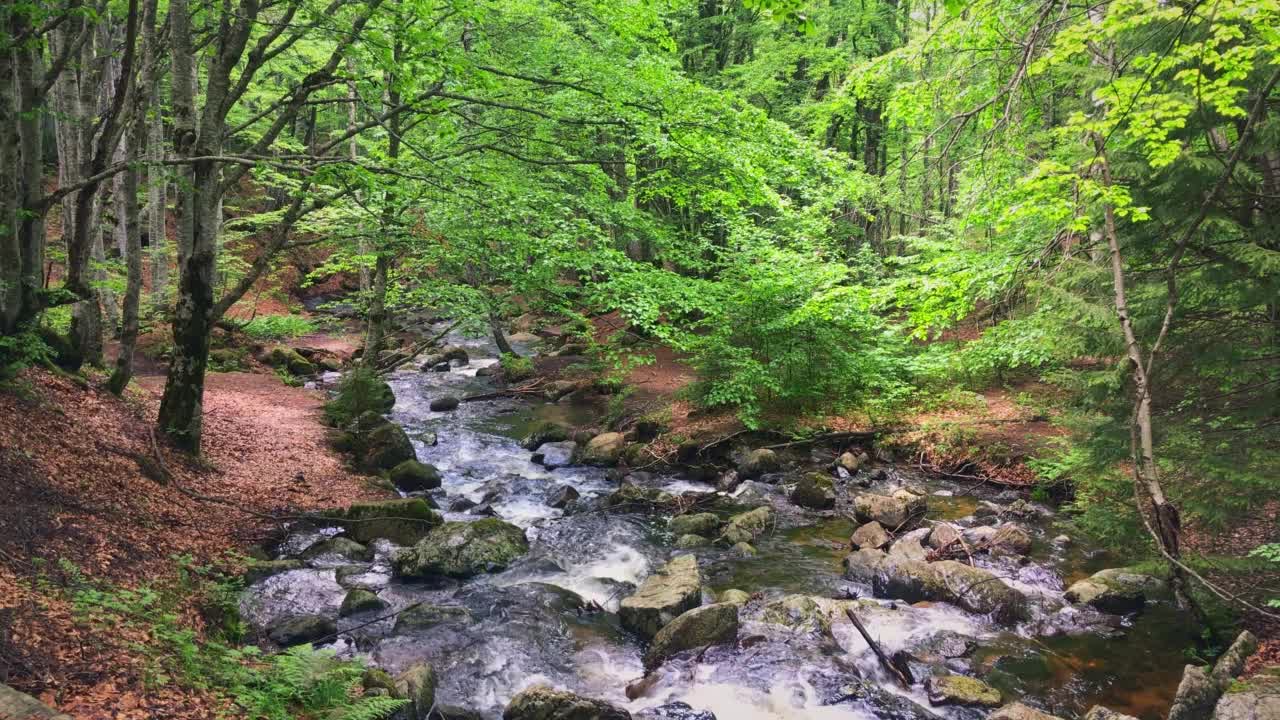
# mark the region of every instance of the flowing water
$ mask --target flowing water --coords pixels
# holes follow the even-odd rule
[[[398,549],[384,541],[374,542],[375,558],[364,567],[347,567],[342,559],[317,557],[308,568],[278,574],[250,586],[241,605],[247,620],[260,627],[293,614],[320,613],[335,616],[348,587],[370,588],[391,605],[387,610],[339,619],[339,652],[361,654],[393,673],[421,660],[431,661],[440,679],[438,702],[470,708],[495,719],[513,694],[533,683],[549,683],[637,711],[680,699],[723,720],[802,718],[977,718],[984,714],[974,709],[930,707],[921,684],[905,691],[893,685],[834,598],[856,598],[859,617],[886,652],[910,651],[950,670],[978,676],[1012,699],[1022,699],[1064,717],[1078,716],[1096,702],[1150,720],[1166,711],[1181,673],[1183,649],[1192,645],[1192,628],[1167,605],[1151,605],[1137,617],[1121,619],[1070,606],[1061,599],[1065,585],[1100,568],[1124,564],[1079,546],[1048,541],[1062,531],[1049,516],[1026,523],[1036,540],[1029,559],[979,557],[977,562],[1032,598],[1033,618],[1017,628],[1004,628],[946,604],[879,600],[842,577],[841,564],[854,523],[831,513],[806,513],[790,505],[778,486],[751,483],[779,512],[779,528],[756,542],[758,556],[745,558],[715,546],[676,552],[662,516],[604,512],[591,503],[617,487],[603,469],[574,466],[547,471],[517,441],[537,420],[548,419],[584,426],[598,423],[602,406],[538,403],[505,399],[465,403],[447,414],[429,410],[431,398],[491,391],[493,385],[475,371],[494,362],[489,343],[453,338],[470,349],[472,360],[447,372],[400,371],[389,378],[398,400],[391,416],[413,439],[419,458],[443,472],[443,487],[431,494],[448,520],[474,520],[476,511],[447,508],[486,504],[499,517],[525,528],[532,549],[508,570],[463,581],[405,582],[391,578],[389,558]],[[740,642],[670,659],[648,679],[641,697],[628,701],[624,689],[642,676],[642,644],[620,628],[615,614],[620,599],[669,558],[688,551],[698,555],[706,602],[729,587],[757,594],[741,612]],[[984,499],[967,487],[918,476],[907,468],[892,468],[875,492],[909,484],[930,493],[930,518],[978,525]],[[371,619],[420,602],[447,608],[446,619],[423,628],[396,627],[395,619]],[[584,511],[567,515],[546,505],[545,496],[556,485],[571,485],[581,493]],[[683,477],[639,476],[632,480],[677,493],[711,493],[715,488]],[[296,554],[334,529],[312,529],[295,532],[277,550],[281,557]],[[937,655],[937,645],[955,639],[970,652]]]

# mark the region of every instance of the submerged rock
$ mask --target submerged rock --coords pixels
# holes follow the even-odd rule
[[[1001,707],[989,716],[987,720],[1062,720],[1062,719],[1022,703],[1014,702]]]
[[[716,716],[709,711],[693,709],[688,703],[677,701],[656,707],[642,710],[635,715],[636,720],[717,720]]]
[[[421,497],[354,503],[346,509],[331,511],[325,514],[344,528],[345,533],[354,540],[367,543],[379,538],[384,538],[400,545],[411,545],[429,534],[432,528],[441,524],[442,518]]]
[[[646,639],[653,638],[661,628],[681,614],[699,605],[701,601],[701,579],[696,558],[692,555],[683,555],[675,558],[644,580],[634,594],[622,600],[618,613],[622,626]]]
[[[789,498],[793,504],[810,509],[821,510],[829,509],[835,506],[836,498],[835,490],[831,478],[821,473],[808,473],[798,481]]]
[[[446,412],[456,410],[460,404],[460,399],[455,396],[444,396],[438,398],[432,399],[429,404],[429,409],[433,411],[442,412]]]
[[[928,684],[928,694],[930,705],[957,705],[991,707],[1000,706],[1001,696],[999,691],[983,682],[974,678],[956,675],[929,678]]]
[[[471,614],[465,607],[455,606],[444,606],[422,603],[405,609],[396,616],[393,633],[401,633],[424,630],[446,622],[468,619]]]
[[[773,527],[775,520],[774,512],[771,507],[765,505],[731,517],[721,534],[721,541],[727,544],[748,543]]]
[[[557,690],[545,685],[536,685],[522,691],[512,698],[503,712],[503,720],[631,720],[630,713],[601,700],[583,697],[567,691]]]
[[[665,659],[679,652],[709,645],[731,643],[736,641],[739,625],[737,604],[725,602],[695,608],[684,612],[662,628],[655,636],[643,660],[646,669],[651,670],[660,665]]]
[[[464,578],[487,572],[493,572],[504,569],[513,561],[528,551],[528,544],[523,530],[516,526],[495,518],[488,518],[472,522],[447,522],[435,529],[411,549],[402,551],[393,558],[393,568],[397,576],[417,578],[440,576]]]
[[[556,485],[548,494],[545,502],[550,507],[558,509],[564,509],[580,497],[580,494],[577,489],[570,485]]]

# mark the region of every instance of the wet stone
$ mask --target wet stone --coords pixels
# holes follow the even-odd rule
[[[696,558],[692,555],[682,555],[672,560],[643,581],[634,594],[622,600],[619,611],[619,617],[624,628],[628,629],[646,639],[652,638],[668,623],[684,612],[698,606],[701,601],[701,580]]]

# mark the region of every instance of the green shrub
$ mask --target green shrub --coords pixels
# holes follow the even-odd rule
[[[319,325],[312,319],[297,315],[268,315],[256,317],[241,327],[246,334],[255,339],[261,340],[293,338],[313,333],[319,329]]]
[[[103,633],[115,633],[120,628],[138,629],[148,640],[133,647],[147,659],[144,680],[152,688],[171,684],[208,691],[228,698],[240,708],[234,716],[270,720],[289,720],[301,716],[356,720],[388,718],[408,701],[384,696],[363,697],[357,692],[366,667],[360,660],[339,660],[331,650],[317,650],[309,645],[300,645],[276,654],[265,655],[255,646],[238,646],[241,625],[235,601],[240,589],[235,581],[229,581],[180,559],[178,580],[167,585],[134,589],[98,586],[89,582],[74,568],[63,564],[71,579],[70,598],[78,620]],[[207,625],[204,638],[183,621],[182,602],[194,596],[200,600]]]
[[[518,382],[531,378],[535,373],[533,361],[529,358],[511,354],[503,354],[500,359],[500,365],[505,379],[509,382]]]
[[[366,412],[373,412],[379,415],[389,412],[395,403],[395,398],[390,386],[371,369],[364,367],[357,367],[343,376],[336,394],[325,406],[324,410],[327,423],[334,427],[346,427]]]
[[[905,346],[898,333],[884,323],[872,308],[868,290],[852,284],[848,268],[799,253],[768,248],[743,255],[715,286],[719,298],[686,344],[700,377],[694,397],[706,406],[735,406],[745,424],[757,427],[762,412],[771,406],[792,411],[897,404],[908,394]]]

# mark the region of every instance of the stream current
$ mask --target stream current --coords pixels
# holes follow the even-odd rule
[[[437,466],[444,484],[430,493],[446,520],[476,520],[480,514],[447,509],[474,503],[525,529],[531,551],[507,570],[462,581],[423,583],[392,579],[389,560],[398,547],[376,540],[374,560],[358,572],[346,567],[339,585],[336,568],[349,562],[314,558],[308,568],[275,574],[248,587],[241,604],[245,618],[260,629],[288,616],[319,613],[334,617],[349,587],[375,590],[389,608],[338,619],[341,636],[332,646],[342,655],[359,654],[393,674],[423,659],[434,665],[439,681],[436,700],[498,719],[511,696],[531,684],[544,683],[615,703],[634,713],[678,700],[723,720],[980,718],[988,710],[930,706],[922,684],[901,690],[891,681],[853,625],[838,618],[823,632],[803,610],[836,598],[871,598],[871,589],[844,579],[841,566],[855,522],[831,512],[804,511],[786,501],[785,475],[743,484],[766,499],[778,513],[778,529],[754,542],[759,554],[750,558],[716,546],[677,551],[661,514],[605,512],[591,504],[618,487],[602,468],[572,466],[550,470],[534,463],[518,441],[534,423],[549,419],[576,426],[599,425],[603,406],[502,399],[463,403],[455,412],[431,412],[430,399],[491,391],[494,385],[475,371],[497,361],[491,343],[455,336],[448,339],[467,348],[472,360],[447,372],[399,371],[388,378],[398,400],[390,416],[412,437],[419,460]],[[1152,604],[1133,617],[1108,616],[1063,601],[1065,586],[1101,568],[1125,565],[1125,559],[1052,539],[1064,531],[1046,508],[1041,517],[1023,522],[1035,541],[1029,558],[979,558],[977,562],[1029,597],[1032,619],[1010,629],[942,602],[908,604],[885,597],[859,607],[861,621],[886,652],[908,651],[1001,689],[1005,701],[1020,700],[1063,717],[1078,717],[1096,703],[1149,720],[1162,717],[1172,700],[1194,629],[1167,604]],[[615,613],[621,598],[672,556],[696,554],[704,583],[704,604],[729,587],[754,594],[742,611],[738,644],[678,655],[658,668],[639,698],[628,700],[626,686],[642,677],[643,644],[620,627]],[[929,493],[929,519],[946,519],[961,526],[982,525],[981,510],[995,493],[921,475],[909,467],[890,465],[869,491],[883,493],[908,484]],[[370,624],[370,619],[421,602],[453,609],[446,619],[423,629],[397,627],[393,618]],[[713,486],[684,477],[635,473],[629,480],[678,494],[715,492]],[[336,528],[295,531],[275,551],[281,557],[295,556]],[[555,485],[574,486],[584,511],[566,514],[545,504],[547,495]],[[850,692],[860,676],[873,692]],[[958,646],[964,653],[939,653],[937,648]],[[812,459],[830,464],[830,449]]]

